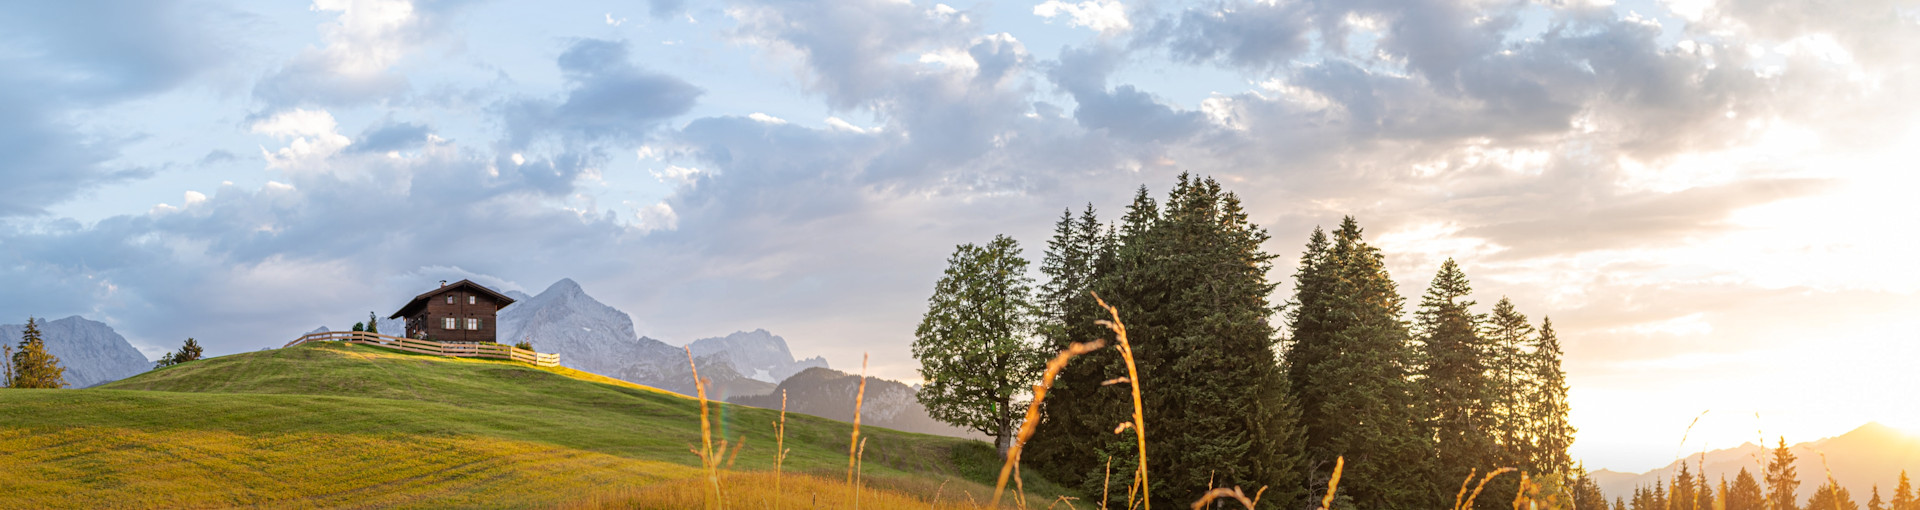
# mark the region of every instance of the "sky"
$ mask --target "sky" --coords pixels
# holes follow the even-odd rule
[[[953,246],[1011,234],[1036,262],[1061,211],[1091,206],[1113,221],[1139,186],[1162,196],[1182,171],[1218,178],[1270,234],[1280,304],[1309,231],[1354,215],[1384,253],[1403,294],[1416,298],[1445,258],[1461,263],[1484,310],[1504,295],[1536,321],[1550,315],[1565,347],[1577,441],[1573,452],[1589,469],[1649,470],[1688,453],[1784,435],[1791,443],[1840,434],[1870,420],[1920,431],[1920,369],[1920,248],[1914,190],[1920,186],[1920,2],[1749,0],[1236,0],[1178,1],[670,0],[603,2],[316,0],[312,3],[155,0],[13,4],[0,20],[0,312],[16,319],[77,315],[108,323],[151,357],[193,336],[214,355],[272,348],[320,325],[342,328],[372,311],[385,315],[442,278],[534,293],[565,277],[633,317],[641,334],[673,343],[763,327],[785,337],[799,356],[823,355],[844,370],[870,352],[875,375],[918,380],[907,345]]]

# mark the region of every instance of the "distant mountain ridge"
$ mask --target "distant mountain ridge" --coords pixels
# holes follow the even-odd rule
[[[153,368],[153,363],[108,325],[76,315],[53,321],[37,322],[48,352],[58,358],[65,369],[64,377],[70,388],[84,388],[129,377]],[[24,330],[24,324],[0,324],[0,340],[10,345],[18,345]]]
[[[1909,477],[1920,477],[1920,437],[1877,423],[1870,422],[1843,435],[1790,445],[1789,449],[1796,457],[1795,467],[1801,481],[1797,494],[1804,504],[1830,472],[1835,481],[1850,491],[1856,500],[1864,503],[1872,486],[1877,485],[1888,499],[1902,470],[1912,470]],[[1681,462],[1688,464],[1690,473],[1704,473],[1715,486],[1723,475],[1730,483],[1743,467],[1758,480],[1763,479],[1765,463],[1772,447],[1746,443],[1737,447],[1693,454],[1659,469],[1637,474],[1598,469],[1591,476],[1609,498],[1630,498],[1635,487],[1650,486],[1658,479],[1669,483],[1678,471]]]
[[[822,367],[806,368],[783,381],[768,394],[729,398],[729,402],[768,409],[781,409],[781,391],[786,391],[788,411],[842,421],[852,421],[860,376]],[[930,417],[923,406],[917,401],[915,388],[896,381],[867,377],[867,385],[860,409],[863,424],[905,431],[954,437],[983,438],[980,434],[940,422]]]

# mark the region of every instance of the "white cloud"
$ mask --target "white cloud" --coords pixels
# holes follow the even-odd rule
[[[271,168],[297,168],[311,165],[335,154],[352,143],[350,139],[337,133],[337,123],[331,114],[324,110],[292,109],[257,122],[251,128],[252,132],[290,141],[287,146],[277,151],[269,151],[263,147],[262,152]]]
[[[1033,14],[1047,19],[1050,24],[1057,17],[1065,15],[1070,26],[1090,28],[1103,33],[1115,33],[1128,30],[1132,26],[1127,17],[1124,4],[1117,0],[1088,0],[1076,3],[1067,3],[1060,0],[1049,0],[1034,7]]]
[[[671,206],[663,201],[640,209],[636,214],[640,230],[645,231],[672,230],[678,229],[679,217]]]
[[[749,115],[747,117],[760,123],[779,125],[785,124],[788,122],[783,119],[766,114],[764,113],[756,112]]]

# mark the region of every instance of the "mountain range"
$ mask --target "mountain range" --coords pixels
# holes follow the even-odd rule
[[[70,388],[84,388],[125,378],[153,368],[153,363],[108,325],[78,316],[72,316],[61,319],[37,324],[48,352],[60,360],[60,366],[65,368],[64,377]],[[24,329],[24,324],[0,324],[0,339],[11,345],[17,345]]]
[[[1798,494],[1802,502],[1806,501],[1829,474],[1840,485],[1848,489],[1856,500],[1865,502],[1873,486],[1879,486],[1883,498],[1890,498],[1902,470],[1920,468],[1920,437],[1877,423],[1868,423],[1842,435],[1791,445],[1788,450],[1796,456],[1795,468],[1801,483]],[[1730,483],[1744,467],[1757,480],[1764,480],[1764,469],[1772,447],[1748,442],[1737,447],[1693,454],[1659,469],[1637,474],[1603,470],[1594,471],[1591,476],[1609,498],[1630,498],[1635,487],[1650,487],[1657,481],[1670,482],[1684,461],[1692,473],[1703,473],[1715,486],[1723,475]],[[1920,476],[1919,471],[1909,476]]]
[[[728,402],[768,409],[781,409],[783,391],[787,399],[786,410],[841,421],[852,421],[860,376],[822,367],[812,367],[786,378],[769,394],[731,397]],[[969,430],[943,423],[931,418],[916,397],[917,389],[899,382],[869,377],[859,411],[862,423],[904,431],[959,437],[985,439],[982,435]]]

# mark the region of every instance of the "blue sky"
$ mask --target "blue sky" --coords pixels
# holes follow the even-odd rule
[[[1162,193],[1182,170],[1215,176],[1244,198],[1283,262],[1296,258],[1309,230],[1355,214],[1384,249],[1405,294],[1416,295],[1445,258],[1459,259],[1486,305],[1508,295],[1531,317],[1552,316],[1567,347],[1581,457],[1592,467],[1640,470],[1669,462],[1691,419],[1707,411],[1681,450],[1732,446],[1761,434],[1813,440],[1873,419],[1920,430],[1920,412],[1889,408],[1884,397],[1920,391],[1905,361],[1919,356],[1912,193],[1920,136],[1920,6],[1909,0],[1818,4],[1777,0],[1563,1],[1392,0],[931,2],[917,0],[564,2],[349,0],[281,3],[160,1],[18,4],[0,17],[0,273],[0,312],[16,317],[82,315],[109,323],[151,356],[194,336],[215,355],[276,346],[320,324],[340,328],[373,311],[385,314],[439,279],[465,278],[532,293],[565,276],[634,317],[641,334],[675,342],[764,327],[844,368],[869,351],[881,376],[916,378],[906,344],[952,246],[1010,233],[1037,259],[1059,211],[1091,204],[1112,219],[1138,185]],[[1290,262],[1273,271],[1286,291]]]

